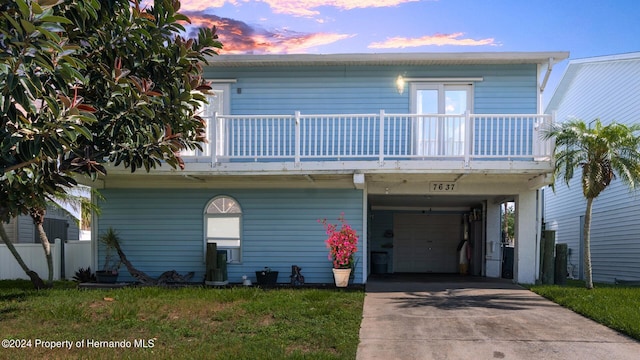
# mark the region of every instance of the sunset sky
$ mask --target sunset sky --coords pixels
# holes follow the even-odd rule
[[[399,52],[554,51],[570,51],[572,59],[594,56],[640,51],[640,0],[438,0],[182,0],[181,12],[190,17],[194,25],[216,25],[224,48],[219,54],[350,53]],[[553,86],[567,61],[559,65],[549,86]],[[193,26],[187,30],[193,33]]]

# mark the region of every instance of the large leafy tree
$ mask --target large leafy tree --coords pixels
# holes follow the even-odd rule
[[[47,201],[57,194],[65,193],[77,184],[75,178],[81,174],[93,178],[106,173],[105,162],[127,167],[133,172],[143,167],[147,171],[164,163],[174,167],[183,167],[180,150],[197,148],[204,139],[205,122],[197,114],[205,98],[203,93],[210,89],[202,77],[202,65],[220,46],[214,29],[201,29],[196,39],[185,39],[180,35],[184,30],[182,23],[190,20],[179,12],[180,2],[176,0],[156,0],[150,8],[141,9],[138,0],[74,0],[0,0],[0,144],[0,234],[22,266],[35,282],[35,278],[8,241],[1,223],[21,214],[40,214]]]
[[[594,126],[590,127],[581,120],[574,119],[563,123],[555,124],[544,132],[544,136],[548,139],[555,138],[554,158],[555,162],[554,180],[560,176],[568,187],[576,168],[582,169],[581,182],[584,197],[587,202],[586,206],[584,226],[584,262],[586,286],[589,290],[593,287],[590,242],[590,233],[593,201],[610,185],[611,181],[617,177],[632,190],[640,183],[640,125],[633,125],[629,126],[613,122],[605,126],[598,118],[594,122]]]

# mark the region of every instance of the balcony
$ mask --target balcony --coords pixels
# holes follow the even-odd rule
[[[540,129],[553,121],[552,115],[532,114],[474,114],[468,113],[456,115],[424,114],[388,114],[383,111],[375,114],[350,114],[308,115],[297,112],[291,115],[218,115],[208,118],[208,142],[203,150],[182,153],[188,169],[191,164],[210,164],[209,169],[221,172],[248,171],[288,171],[292,170],[323,171],[367,171],[402,170],[432,172],[503,170],[526,172],[528,170],[549,172],[551,167],[552,142],[541,139]],[[202,167],[191,165],[191,169]]]

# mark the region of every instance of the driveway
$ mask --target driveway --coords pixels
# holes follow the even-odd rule
[[[594,359],[640,359],[640,343],[562,307],[512,283],[504,280],[453,276],[410,275],[406,276],[383,275],[370,279],[367,285],[357,356],[357,360],[384,359],[573,359],[581,360]]]

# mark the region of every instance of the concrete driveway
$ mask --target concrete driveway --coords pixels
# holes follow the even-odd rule
[[[371,279],[367,283],[357,360],[384,359],[575,359],[640,359],[640,343],[545,299],[508,281],[492,279],[451,276],[395,276],[389,275]]]

